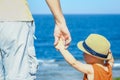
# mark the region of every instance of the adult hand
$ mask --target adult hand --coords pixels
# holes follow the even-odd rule
[[[47,3],[54,17],[56,25],[55,23],[54,35],[55,39],[54,45],[56,46],[57,45],[60,38],[62,38],[65,43],[65,45],[66,49],[69,45],[71,41],[71,37],[65,22],[63,14],[61,8],[60,4],[60,0],[46,0]]]
[[[54,35],[55,40],[54,45],[56,46],[61,38],[65,44],[65,46],[64,44],[65,48],[69,48],[68,47],[71,41],[71,38],[70,33],[66,25],[67,24],[55,24]]]

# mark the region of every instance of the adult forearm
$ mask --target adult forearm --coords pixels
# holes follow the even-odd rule
[[[47,3],[51,11],[54,16],[55,20],[55,22],[59,24],[60,23],[65,23],[65,20],[63,15],[62,12],[60,4],[60,0],[46,0]]]

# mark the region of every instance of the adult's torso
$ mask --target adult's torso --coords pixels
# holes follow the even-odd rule
[[[30,11],[26,0],[0,0],[0,21],[32,21],[33,19]]]

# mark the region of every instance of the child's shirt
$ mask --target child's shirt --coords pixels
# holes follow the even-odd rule
[[[91,65],[93,66],[94,72],[94,80],[112,80],[112,68],[109,64],[105,65],[108,67],[108,71],[106,71],[101,67],[95,64]],[[87,74],[84,74],[84,76],[83,80],[89,80],[87,78]]]

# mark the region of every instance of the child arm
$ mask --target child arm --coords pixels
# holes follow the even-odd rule
[[[94,71],[91,65],[87,64],[83,64],[83,63],[75,59],[69,51],[65,49],[64,45],[63,44],[62,40],[61,39],[56,47],[60,52],[63,56],[64,58],[67,62],[68,63],[77,70],[84,73],[89,74],[93,73]]]

